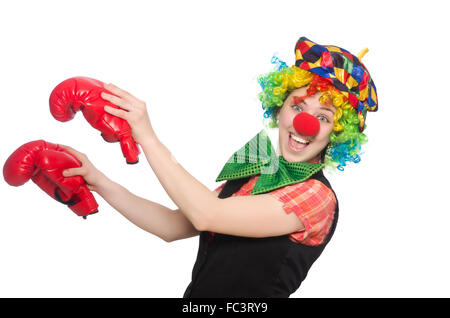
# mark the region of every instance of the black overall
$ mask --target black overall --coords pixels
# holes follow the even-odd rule
[[[243,297],[280,297],[287,298],[298,289],[301,283],[305,278],[310,267],[319,256],[333,235],[337,223],[339,208],[337,203],[333,222],[326,240],[321,244],[314,246],[310,246],[294,242],[289,239],[290,234],[275,237],[257,238],[242,237],[215,233],[213,237],[210,232],[200,232],[198,256],[193,269],[192,280],[184,294],[184,298]],[[240,189],[251,177],[227,181],[218,198],[227,198]],[[333,191],[330,184],[321,170],[310,178],[318,180]]]

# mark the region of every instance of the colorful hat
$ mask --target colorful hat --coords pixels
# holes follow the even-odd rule
[[[357,110],[360,123],[360,131],[364,131],[365,121],[367,111],[377,111],[378,107],[378,101],[375,85],[366,67],[362,64],[360,60],[367,50],[360,53],[359,58],[353,55],[346,50],[338,47],[329,45],[323,46],[313,42],[305,37],[301,37],[298,41],[295,47],[296,61],[295,65],[298,67],[316,74],[328,80],[348,98],[350,104]]]

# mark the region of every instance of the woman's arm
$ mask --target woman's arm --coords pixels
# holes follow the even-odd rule
[[[59,145],[72,154],[82,163],[82,167],[76,168],[66,169],[63,173],[65,177],[78,175],[82,176],[85,180],[89,189],[96,192],[100,195],[115,209],[137,226],[148,232],[153,234],[168,242],[195,236],[199,233],[192,224],[180,210],[172,210],[162,205],[140,197],[135,195],[122,186],[114,182],[107,177],[92,164],[85,154],[79,152],[69,146]]]
[[[99,185],[96,192],[100,195],[116,210],[135,225],[146,231],[159,237],[165,241],[169,242],[194,236],[199,233],[188,219],[179,210],[172,210],[162,205],[135,195],[122,186],[110,180],[108,180]]]
[[[133,137],[141,146],[148,162],[162,185],[171,198],[198,231],[211,231],[234,235],[257,237],[262,237],[286,234],[305,229],[302,223],[294,214],[286,214],[282,208],[283,204],[275,198],[269,195],[263,195],[222,199],[217,198],[210,190],[188,173],[176,160],[165,146],[158,139],[152,127],[147,113],[146,104],[125,91],[111,84],[105,84],[105,88],[117,96],[102,93],[103,98],[123,109],[115,109],[111,107],[105,107],[105,111],[126,120],[130,125]]]
[[[253,237],[264,237],[281,235],[303,230],[304,226],[300,220],[294,213],[288,214],[283,210],[283,203],[271,195],[267,194],[252,196],[239,196],[220,199],[185,170],[173,157],[170,152],[155,136],[141,143],[142,148],[149,163],[165,190],[198,231],[209,231],[233,235]]]

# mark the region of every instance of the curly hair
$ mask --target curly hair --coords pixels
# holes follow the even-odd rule
[[[258,95],[264,111],[265,125],[270,128],[274,128],[278,126],[276,117],[286,99],[292,90],[307,86],[307,95],[303,96],[299,101],[320,91],[320,96],[319,101],[323,104],[328,105],[332,104],[336,109],[334,117],[333,130],[330,134],[330,143],[324,150],[322,154],[322,159],[327,167],[343,171],[348,162],[360,163],[361,145],[367,142],[367,137],[364,133],[360,132],[359,125],[360,122],[357,113],[346,97],[328,81],[321,77],[306,70],[304,70],[294,65],[290,67],[274,56],[271,63],[278,64],[278,69],[267,74],[261,75],[257,78],[258,82],[261,86],[262,90]]]

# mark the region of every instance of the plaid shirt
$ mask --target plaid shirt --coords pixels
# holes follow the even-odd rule
[[[304,225],[305,229],[297,232],[291,233],[290,238],[292,241],[312,246],[320,244],[324,241],[331,227],[334,215],[336,204],[336,199],[332,191],[318,180],[312,179],[308,179],[307,181],[283,187],[268,193],[276,198],[283,203],[283,208],[286,213],[295,213]],[[231,196],[246,196],[251,195],[251,193],[260,174],[254,176],[236,192]],[[215,190],[218,194],[224,186],[226,182],[224,182]]]

